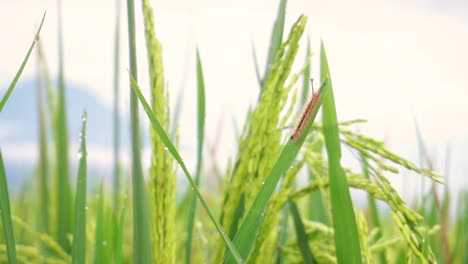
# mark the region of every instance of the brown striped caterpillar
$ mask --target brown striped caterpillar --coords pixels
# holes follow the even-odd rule
[[[312,97],[305,110],[293,134],[290,138],[292,140],[296,140],[301,137],[301,136],[309,121],[311,117],[312,110],[319,101],[320,96],[319,92],[315,93],[314,91],[313,84],[313,79],[311,79],[312,93]]]

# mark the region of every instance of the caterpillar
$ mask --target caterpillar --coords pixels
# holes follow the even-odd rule
[[[315,93],[314,91],[313,84],[313,79],[311,79],[312,95],[312,97],[310,101],[305,109],[303,114],[293,134],[290,138],[292,140],[296,140],[301,137],[301,136],[309,121],[311,117],[312,110],[317,103],[318,101],[319,103],[320,94],[319,92]]]

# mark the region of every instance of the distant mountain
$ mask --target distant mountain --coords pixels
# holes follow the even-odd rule
[[[113,119],[112,110],[105,106],[93,95],[87,92],[88,90],[77,84],[68,82],[66,85],[66,104],[68,132],[71,141],[78,139],[81,123],[81,117],[85,108],[88,114],[87,131],[87,143],[107,147],[112,147],[112,135]],[[35,80],[28,80],[23,82],[19,82],[12,94],[7,104],[0,115],[0,124],[14,124],[15,130],[15,134],[8,134],[7,137],[0,137],[0,143],[27,142],[37,142],[38,134],[37,90]],[[125,144],[128,144],[129,135],[126,129],[123,129],[121,133]],[[128,128],[128,122],[121,120],[122,128],[126,128]]]
[[[0,115],[0,145],[2,152],[10,186],[19,187],[26,177],[34,175],[34,169],[37,163],[33,156],[37,155],[38,137],[38,130],[37,91],[35,80],[28,79],[19,82]],[[66,85],[66,99],[67,123],[69,143],[77,145],[79,141],[79,136],[81,125],[81,117],[85,108],[88,114],[87,125],[87,145],[112,151],[113,133],[113,118],[112,109],[102,104],[94,95],[89,93],[89,89],[85,89],[79,84],[68,82]],[[130,141],[128,120],[121,120],[121,147],[127,147]],[[75,158],[70,149],[70,160]],[[0,93],[2,97],[6,90],[4,88]],[[47,125],[50,133],[50,121]],[[109,167],[103,169],[111,172]],[[103,167],[97,169],[102,171]],[[94,169],[91,165],[90,170]]]

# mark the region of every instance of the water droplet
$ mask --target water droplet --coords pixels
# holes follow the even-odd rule
[[[90,208],[87,206],[85,206],[85,210],[88,210]]]
[[[107,246],[108,242],[105,240],[106,241],[102,241],[102,245],[105,246]]]
[[[164,147],[164,150],[167,151],[168,149],[168,147]]]
[[[79,151],[77,153],[77,158],[80,159],[82,157],[82,153],[83,152]]]
[[[265,181],[263,181],[262,184],[263,186],[265,183]]]

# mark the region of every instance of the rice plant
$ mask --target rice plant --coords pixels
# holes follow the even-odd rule
[[[196,72],[197,108],[193,117],[197,122],[197,131],[183,132],[197,134],[196,168],[187,168],[178,146],[177,118],[170,115],[180,109],[170,109],[168,98],[171,92],[165,82],[162,44],[157,37],[158,27],[154,23],[154,13],[148,0],[141,2],[150,83],[141,83],[138,79],[139,65],[136,59],[135,14],[138,7],[133,0],[126,0],[130,62],[128,75],[130,98],[131,168],[121,168],[120,157],[118,98],[118,79],[128,77],[117,75],[120,64],[120,0],[116,4],[114,72],[114,183],[111,191],[102,180],[97,196],[87,193],[88,178],[94,177],[87,169],[86,118],[94,114],[84,112],[80,141],[81,151],[76,183],[69,167],[69,144],[65,97],[64,54],[61,42],[62,24],[59,15],[59,84],[53,85],[39,39],[41,28],[49,26],[44,16],[33,42],[0,104],[0,111],[5,107],[32,53],[36,48],[38,59],[38,117],[40,153],[36,170],[17,196],[10,194],[2,154],[0,150],[0,215],[2,219],[0,242],[0,263],[294,263],[467,263],[468,197],[466,190],[453,205],[447,190],[441,198],[434,187],[419,204],[413,206],[402,198],[388,179],[402,168],[415,172],[435,186],[444,183],[443,177],[432,170],[430,164],[418,166],[387,148],[383,142],[355,129],[355,125],[365,121],[357,119],[341,123],[333,95],[340,92],[340,87],[333,87],[333,65],[329,65],[324,40],[316,52],[308,41],[306,47],[301,47],[308,16],[300,15],[288,30],[285,25],[286,1],[281,1],[272,34],[265,71],[261,75],[253,49],[259,88],[257,103],[251,106],[239,132],[236,157],[222,174],[221,192],[215,198],[209,197],[201,179],[211,172],[202,167],[210,157],[203,156],[205,145],[205,80],[210,78],[210,73],[203,70],[203,54],[196,50]],[[140,117],[149,118],[152,162],[147,169],[142,166]],[[320,65],[318,88],[310,97],[311,60],[318,60]],[[346,167],[341,161],[343,148],[349,149],[361,163],[361,169]],[[350,189],[359,189],[367,194],[367,206],[363,207],[353,203]],[[176,184],[177,175],[184,175],[189,183],[187,190]],[[450,206],[457,207],[454,218],[448,216]],[[307,49],[305,59],[297,56],[299,49]],[[145,98],[140,88],[150,89],[150,98]],[[306,184],[300,184],[298,178],[304,176],[308,179]],[[146,115],[139,113],[140,104]],[[38,188],[29,191],[34,183]],[[294,66],[302,69],[294,73]],[[386,205],[377,206],[377,200]],[[124,178],[132,179],[127,185]],[[176,200],[177,193],[184,197]],[[292,132],[283,127],[293,127]]]

